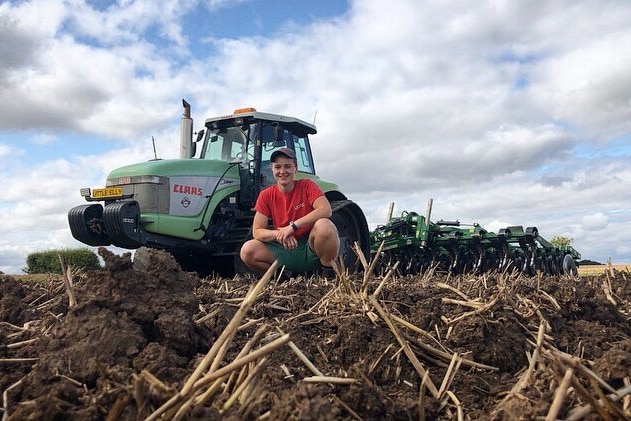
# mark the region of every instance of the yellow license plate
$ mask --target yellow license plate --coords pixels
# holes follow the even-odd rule
[[[122,197],[123,189],[122,187],[113,187],[109,188],[98,188],[92,190],[92,197],[96,199],[100,199],[117,198]]]

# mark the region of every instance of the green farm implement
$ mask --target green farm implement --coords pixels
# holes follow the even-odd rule
[[[568,245],[558,247],[548,241],[540,235],[536,227],[511,226],[501,229],[496,233],[488,231],[476,223],[466,225],[458,221],[430,221],[432,201],[430,199],[424,216],[417,213],[404,211],[399,217],[392,217],[392,204],[387,224],[378,227],[371,232],[371,251],[373,256],[379,253],[379,265],[382,271],[399,261],[398,272],[404,275],[415,275],[431,268],[455,274],[466,273],[482,273],[490,271],[518,271],[528,275],[533,275],[539,272],[552,275],[566,274],[577,276],[577,262],[581,256],[574,248]]]

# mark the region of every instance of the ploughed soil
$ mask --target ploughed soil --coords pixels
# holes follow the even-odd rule
[[[3,420],[260,419],[538,419],[622,419],[631,417],[631,276],[629,272],[605,273],[597,277],[525,277],[506,273],[456,277],[433,273],[408,278],[337,274],[337,279],[238,276],[233,279],[204,278],[182,270],[168,253],[140,248],[132,261],[129,254],[118,256],[100,249],[107,266],[101,271],[71,274],[68,288],[59,276],[44,282],[19,281],[8,275],[0,275],[0,386]]]

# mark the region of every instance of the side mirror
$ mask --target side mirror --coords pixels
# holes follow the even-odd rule
[[[195,142],[196,143],[202,140],[205,133],[204,128],[197,133],[197,136]]]

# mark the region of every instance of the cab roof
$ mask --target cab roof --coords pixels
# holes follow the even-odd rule
[[[235,110],[233,114],[208,118],[205,120],[206,126],[212,125],[212,123],[223,121],[233,121],[237,124],[241,124],[238,120],[242,120],[246,122],[251,119],[254,119],[273,122],[279,122],[283,126],[295,132],[304,132],[308,134],[314,134],[318,132],[315,125],[306,122],[297,118],[293,117],[276,114],[261,112],[256,111],[254,108],[247,108]]]

